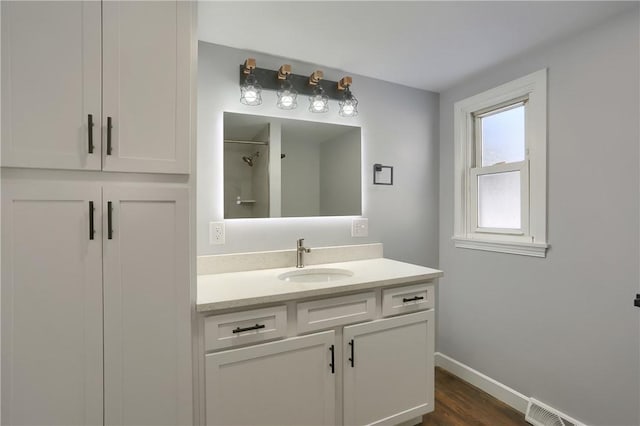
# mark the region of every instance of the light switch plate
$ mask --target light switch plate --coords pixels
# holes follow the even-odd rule
[[[352,220],[351,233],[352,237],[368,237],[368,218],[357,218]]]
[[[211,245],[218,245],[225,244],[225,227],[224,222],[209,222],[209,237]]]

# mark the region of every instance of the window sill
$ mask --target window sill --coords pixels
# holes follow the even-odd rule
[[[452,237],[457,248],[463,248],[512,254],[537,257],[546,258],[546,251],[549,246],[548,244],[535,243],[513,242],[475,239],[454,236],[456,237]]]

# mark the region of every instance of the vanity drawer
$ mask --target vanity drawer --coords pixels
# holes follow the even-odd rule
[[[236,312],[204,318],[205,351],[210,351],[240,345],[267,341],[285,336],[287,331],[287,310],[285,305],[260,309]]]
[[[382,293],[382,316],[389,316],[421,310],[429,309],[434,307],[434,288],[433,284],[420,284],[415,285],[384,289]]]
[[[374,292],[366,292],[352,295],[318,300],[297,304],[297,329],[298,333],[303,333],[358,322],[370,320],[375,317],[376,296]]]

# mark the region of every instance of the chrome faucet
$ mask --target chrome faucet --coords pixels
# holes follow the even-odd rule
[[[303,268],[304,266],[304,255],[305,251],[307,253],[311,252],[311,248],[305,248],[303,245],[304,240],[305,239],[301,238],[297,240],[297,260],[296,267],[299,268]]]

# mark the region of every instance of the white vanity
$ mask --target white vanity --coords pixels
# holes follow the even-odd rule
[[[198,293],[197,308],[204,352],[206,425],[331,425],[398,424],[415,419],[434,409],[434,280],[443,275],[441,271],[383,258],[381,244],[360,246],[319,249],[309,254],[306,268],[278,267],[284,264],[295,265],[295,250],[237,255],[210,256],[199,260]],[[225,273],[206,273],[223,269]],[[258,264],[269,269],[254,269]]]

